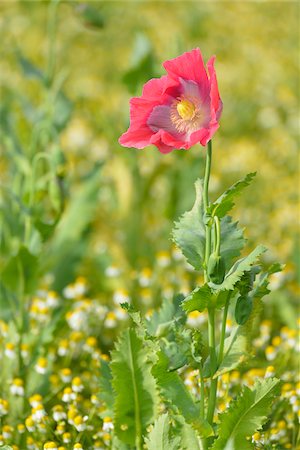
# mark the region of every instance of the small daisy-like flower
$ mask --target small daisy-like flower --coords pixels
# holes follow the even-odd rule
[[[119,276],[121,274],[121,270],[116,266],[114,265],[110,265],[112,266],[108,266],[105,271],[105,275],[110,278],[114,278]]]
[[[84,431],[86,429],[85,418],[84,418],[80,415],[79,415],[75,417],[73,421],[73,424],[77,431],[80,432]]]
[[[47,306],[52,309],[57,307],[59,303],[59,299],[58,294],[54,291],[50,291],[47,293],[46,302]]]
[[[58,435],[63,435],[65,432],[65,426],[66,426],[64,422],[60,422],[62,423],[57,424],[55,431]]]
[[[12,383],[10,387],[10,391],[13,395],[20,396],[24,396],[24,382],[23,380],[19,378],[15,378]]]
[[[9,405],[7,400],[0,398],[0,417],[5,415],[8,414],[8,409]]]
[[[2,431],[3,437],[6,441],[7,440],[12,438],[13,428],[9,425],[5,425],[2,427]]]
[[[10,359],[14,359],[16,355],[15,349],[15,345],[13,343],[9,342],[5,344],[5,350],[4,352],[6,356]]]
[[[73,450],[83,450],[83,448],[81,444],[80,443],[76,443],[73,447]]]
[[[103,421],[103,425],[102,427],[103,431],[107,432],[108,431],[112,430],[114,428],[112,418],[108,416],[104,417]]]
[[[272,346],[268,346],[265,351],[266,357],[268,361],[272,361],[276,358],[277,354],[277,353],[276,349]]]
[[[69,346],[69,341],[67,339],[63,339],[59,341],[58,349],[57,351],[58,355],[62,357],[66,355],[67,355]]]
[[[115,328],[117,324],[116,317],[115,313],[111,311],[109,313],[108,311],[105,321],[105,327],[108,328]]]
[[[193,311],[188,314],[187,325],[193,327],[197,327],[206,322],[206,318],[205,314],[201,313],[198,311]]]
[[[117,319],[120,320],[126,320],[128,318],[128,314],[127,313],[122,307],[119,307],[114,310],[114,314],[115,313]]]
[[[122,289],[120,288],[115,291],[113,295],[113,300],[116,305],[120,305],[122,303],[130,303],[131,299],[127,290],[126,289]]]
[[[22,343],[21,348],[21,355],[23,359],[26,359],[29,355],[29,345],[25,343]]]
[[[152,276],[152,270],[149,268],[143,268],[138,278],[139,284],[143,287],[147,287],[151,284]]]
[[[76,295],[76,293],[75,289],[74,284],[68,284],[63,290],[63,296],[67,299],[74,299]]]
[[[269,366],[266,368],[265,377],[266,378],[273,377],[275,374],[275,370],[274,366]]]
[[[67,444],[71,442],[71,433],[67,432],[63,434],[62,439],[63,437],[63,441],[66,445]]]
[[[97,346],[97,339],[93,336],[89,336],[86,340],[84,345],[83,347],[87,352],[92,353],[95,349]]]
[[[32,408],[34,408],[41,404],[42,402],[42,396],[39,394],[35,394],[29,398],[29,402]]]
[[[44,445],[43,449],[46,450],[58,450],[58,445],[54,442],[46,442]]]
[[[26,427],[29,432],[34,432],[35,430],[35,423],[32,417],[33,416],[28,416],[25,420],[25,425]]]
[[[73,286],[75,294],[75,296],[79,298],[83,296],[87,291],[87,282],[85,278],[83,277],[78,277],[75,282],[74,286]]]
[[[69,403],[76,399],[76,394],[74,393],[70,387],[68,387],[63,390],[62,401],[66,403]]]
[[[26,428],[24,424],[19,424],[18,423],[17,428],[19,434],[24,434],[26,430]]]
[[[40,358],[39,358],[35,366],[35,369],[37,373],[41,374],[45,374],[47,372],[48,362],[46,358],[42,357]]]
[[[72,373],[70,369],[69,368],[65,368],[61,370],[60,373],[61,378],[64,383],[69,383],[71,381],[72,377]]]
[[[75,377],[74,379],[73,377],[72,384],[72,390],[77,393],[82,391],[84,388],[84,387],[80,378],[79,377]]]
[[[164,268],[170,265],[171,260],[170,257],[169,252],[165,251],[160,251],[156,254],[156,258],[158,265],[163,268]]]
[[[32,418],[35,422],[40,423],[46,415],[46,412],[41,404],[40,404],[33,408],[31,414]]]

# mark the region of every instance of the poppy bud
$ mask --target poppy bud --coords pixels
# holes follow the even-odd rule
[[[245,324],[249,317],[251,313],[252,309],[252,305],[253,305],[251,296],[246,295],[244,296],[239,296],[236,303],[235,312],[235,317],[237,324],[241,325]]]
[[[224,259],[219,255],[215,253],[212,253],[209,258],[208,262],[207,271],[208,276],[211,281],[216,284],[220,284],[223,282],[225,275],[225,266]]]

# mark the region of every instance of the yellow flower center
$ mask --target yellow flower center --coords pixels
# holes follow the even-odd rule
[[[189,120],[193,118],[195,111],[195,106],[191,101],[187,100],[182,100],[177,104],[176,108],[178,113],[183,120]]]

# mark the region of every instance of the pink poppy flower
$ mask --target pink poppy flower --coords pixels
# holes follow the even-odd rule
[[[208,74],[205,68],[200,50],[197,48],[174,59],[166,61],[163,65],[168,74],[158,79],[152,79],[144,85],[141,97],[135,97],[130,100],[130,126],[127,132],[122,135],[119,140],[120,144],[127,147],[134,147],[140,149],[153,144],[163,153],[168,153],[175,149],[188,149],[197,143],[205,146],[219,127],[219,121],[222,110],[222,102],[220,98],[214,66],[215,56],[211,57],[207,64]]]

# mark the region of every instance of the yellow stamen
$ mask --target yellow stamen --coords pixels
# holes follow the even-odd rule
[[[181,118],[185,120],[189,120],[193,118],[195,111],[195,106],[191,101],[187,100],[181,100],[177,105],[177,111]]]

